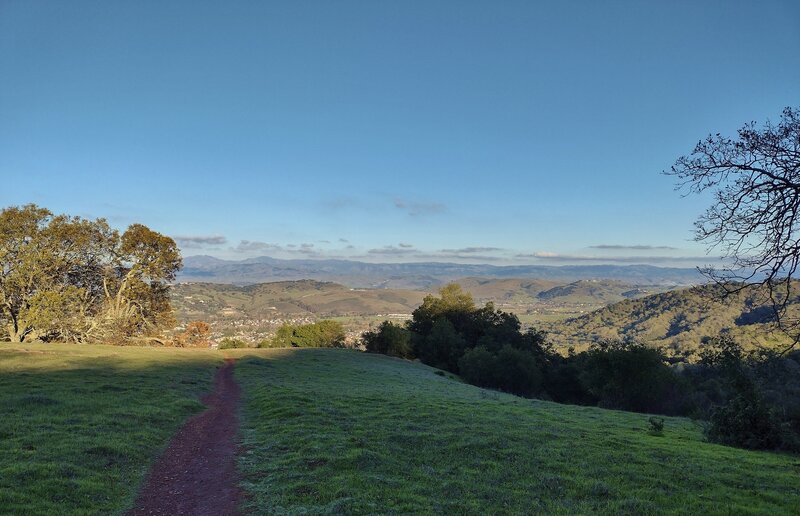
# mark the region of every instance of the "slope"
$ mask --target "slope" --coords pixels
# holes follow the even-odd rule
[[[686,419],[666,418],[664,436],[649,435],[646,415],[528,400],[469,386],[420,364],[344,350],[278,350],[255,353],[240,350],[236,374],[244,393],[241,469],[246,513],[332,514],[397,513],[496,514],[549,513],[746,513],[791,514],[800,510],[800,492],[796,483],[798,457],[740,450],[704,443],[699,427]]]
[[[553,341],[560,346],[573,346],[580,349],[600,340],[632,339],[656,346],[664,346],[679,351],[697,351],[705,337],[714,337],[724,332],[746,345],[771,346],[787,343],[787,338],[779,333],[771,331],[772,310],[764,302],[764,291],[756,287],[722,299],[720,288],[712,285],[676,290],[618,302],[584,315],[551,325],[547,328]],[[791,313],[796,313],[799,307],[795,302],[791,307]]]

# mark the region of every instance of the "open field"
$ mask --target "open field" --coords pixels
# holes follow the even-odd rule
[[[646,415],[528,400],[473,387],[421,364],[353,351],[303,349],[206,351],[165,348],[131,348],[79,345],[37,345],[0,343],[0,441],[0,512],[40,514],[120,514],[130,507],[147,470],[182,422],[202,408],[197,398],[211,389],[211,378],[226,355],[238,358],[235,374],[242,390],[239,466],[245,513],[514,513],[527,512],[586,513],[698,512],[791,514],[800,511],[799,456],[746,451],[704,443],[699,426],[687,419],[667,418],[663,436],[649,435]]]
[[[249,493],[244,510],[256,513],[463,513],[484,514],[542,512],[571,513],[601,512],[608,513],[677,512],[688,513],[797,513],[800,508],[800,459],[795,456],[744,451],[705,443],[699,427],[687,419],[667,418],[663,437],[649,435],[646,415],[528,400],[480,389],[439,374],[435,369],[401,360],[349,351],[304,349],[300,350],[238,350],[237,375],[244,395],[241,467],[244,489]]]
[[[185,419],[203,408],[197,397],[209,390],[215,368],[222,363],[222,355],[213,351],[78,345],[0,344],[0,512],[6,514],[109,514],[121,512],[132,504],[137,488],[152,462]]]

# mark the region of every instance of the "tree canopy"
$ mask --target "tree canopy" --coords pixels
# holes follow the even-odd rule
[[[140,224],[133,224],[122,234],[111,228],[104,219],[91,220],[65,215],[55,215],[47,209],[32,204],[26,206],[5,208],[0,213],[0,321],[5,337],[18,342],[37,339],[86,341],[117,338],[124,339],[152,335],[173,322],[168,294],[169,286],[182,262],[175,241]]]

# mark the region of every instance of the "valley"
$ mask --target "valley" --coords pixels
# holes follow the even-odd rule
[[[352,288],[336,283],[311,280],[300,280],[246,285],[242,286],[214,283],[177,283],[172,290],[172,299],[179,322],[184,325],[191,321],[202,320],[211,324],[213,339],[234,338],[256,343],[270,337],[282,324],[305,324],[324,319],[335,319],[344,324],[350,341],[355,342],[360,334],[385,320],[406,321],[426,295],[435,293],[437,289],[416,290],[393,288],[374,289]],[[503,311],[515,313],[526,327],[541,327],[567,318],[579,316],[613,303],[666,291],[672,287],[660,285],[635,285],[616,280],[579,280],[568,283],[551,280],[510,278],[500,279],[471,277],[455,281],[481,305],[490,302]]]

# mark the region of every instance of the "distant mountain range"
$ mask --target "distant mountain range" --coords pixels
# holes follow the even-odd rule
[[[527,265],[499,266],[484,264],[465,264],[432,262],[422,263],[370,263],[347,260],[278,259],[265,256],[236,261],[219,259],[210,256],[201,255],[184,257],[184,266],[178,276],[179,282],[204,282],[243,285],[268,282],[301,280],[305,279],[336,282],[354,288],[394,288],[431,289],[450,281],[467,277],[502,278],[532,278],[562,282],[593,279],[606,279],[622,281],[634,285],[657,285],[666,286],[693,285],[705,282],[704,278],[697,270],[690,268],[669,268],[646,265],[580,265],[558,266]]]

